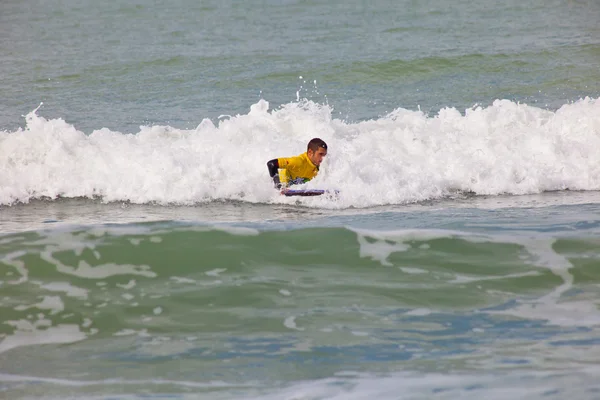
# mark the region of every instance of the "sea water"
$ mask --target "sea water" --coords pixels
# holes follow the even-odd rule
[[[192,1],[40,2],[4,1],[0,7],[0,269],[0,397],[15,399],[297,399],[590,399],[599,397],[600,271],[600,5],[594,1],[423,2],[401,1]],[[317,177],[302,187],[338,191],[338,195],[289,199],[273,189],[265,163],[272,158],[300,154],[312,137],[322,137],[330,147]]]

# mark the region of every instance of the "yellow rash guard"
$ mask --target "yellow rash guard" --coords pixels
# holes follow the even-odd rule
[[[301,178],[307,181],[313,178],[318,174],[319,168],[312,163],[305,152],[295,157],[283,158],[278,158],[280,183],[285,184],[298,178]]]

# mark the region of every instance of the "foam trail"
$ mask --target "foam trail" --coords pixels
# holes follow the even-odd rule
[[[435,116],[428,116],[419,111],[399,109],[382,118],[351,124],[333,118],[330,107],[307,101],[292,102],[272,111],[264,99],[251,106],[249,113],[221,120],[217,125],[205,118],[195,130],[181,130],[166,126],[142,126],[136,134],[126,134],[102,128],[86,135],[61,119],[44,119],[34,110],[26,116],[26,127],[13,132],[0,132],[0,205],[46,197],[100,197],[105,201],[127,201],[135,203],[188,204],[217,200],[294,203],[298,201],[316,207],[364,207],[385,204],[396,204],[443,197],[458,192],[470,192],[487,195],[536,193],[555,190],[600,190],[600,100],[588,98],[563,106],[555,112],[499,99],[487,108],[475,107],[462,113],[453,108],[444,108]],[[342,194],[339,199],[321,198],[293,199],[280,196],[272,187],[264,164],[270,158],[300,154],[311,137],[320,137],[328,142],[330,150],[319,175],[307,187],[339,189]]]
[[[504,314],[526,319],[533,319],[544,320],[551,324],[570,327],[575,326],[600,326],[600,316],[597,305],[591,301],[572,301],[565,294],[574,287],[574,276],[570,271],[574,266],[565,256],[555,251],[553,247],[556,239],[548,237],[530,237],[523,235],[506,236],[482,235],[474,235],[466,232],[454,231],[418,230],[377,231],[361,229],[351,229],[356,233],[358,243],[360,247],[360,257],[365,257],[378,261],[385,266],[394,266],[389,260],[391,254],[410,250],[409,242],[416,239],[420,240],[450,237],[458,238],[475,243],[482,242],[511,243],[521,246],[530,256],[527,262],[537,267],[549,270],[561,280],[561,284],[548,293],[536,299],[518,300],[516,306],[505,310],[485,310],[490,314]],[[471,278],[458,275],[450,283],[461,283],[482,280],[498,279],[498,277]],[[500,279],[512,277],[535,276],[540,273],[533,271],[523,273],[502,275]]]

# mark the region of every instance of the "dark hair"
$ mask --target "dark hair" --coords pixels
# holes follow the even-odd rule
[[[307,151],[311,149],[314,153],[315,152],[320,148],[325,148],[323,149],[327,150],[327,145],[322,139],[318,138],[314,138],[309,141],[309,142],[307,146]]]

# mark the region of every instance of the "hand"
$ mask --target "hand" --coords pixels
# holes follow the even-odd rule
[[[303,178],[297,178],[293,180],[289,183],[293,184],[297,184],[295,185],[302,184],[306,183],[306,180]]]
[[[276,189],[281,189],[282,187],[282,183],[281,185],[280,179],[278,174],[275,174],[273,177],[273,179],[274,185]]]

